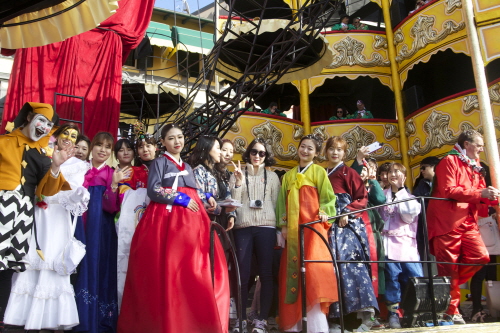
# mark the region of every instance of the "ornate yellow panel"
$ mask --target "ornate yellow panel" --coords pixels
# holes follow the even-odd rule
[[[467,129],[475,129],[482,133],[482,126],[477,95],[475,91],[469,92],[457,96],[453,96],[449,99],[440,101],[406,120],[406,133],[409,143],[410,164],[412,168],[412,175],[416,178],[419,172],[418,167],[421,160],[427,156],[442,156],[448,152],[456,142],[457,136],[463,131]],[[489,91],[494,117],[497,138],[500,138],[500,83],[496,83],[490,86]],[[486,160],[486,156],[483,152],[481,160]]]
[[[451,49],[455,52],[470,54],[466,40],[467,39],[464,19],[460,0],[446,0],[433,3],[421,10],[418,14],[411,17],[402,23],[395,32],[394,36],[397,53],[396,60],[399,66],[402,84],[406,81],[408,71],[416,64],[423,61],[425,62],[429,60],[431,55],[447,49]]]
[[[296,156],[298,143],[301,138],[295,139],[294,132],[302,130],[302,123],[297,121],[287,120],[280,117],[276,117],[261,115],[257,113],[249,112],[241,116],[226,135],[225,138],[230,139],[235,144],[235,155],[234,160],[242,160],[241,157],[249,143],[256,137],[260,137],[264,138],[271,148],[277,161],[276,167],[281,168],[290,169],[297,165]]]
[[[493,20],[498,20],[499,18],[500,4],[500,0],[474,0],[473,3],[474,4],[475,18],[479,25],[483,22]]]
[[[385,143],[381,150],[376,151],[373,155],[379,162],[386,161],[401,161],[401,154],[399,144],[399,134],[396,121],[384,122],[378,122],[367,120],[356,120],[352,122],[337,122],[333,121],[312,123],[312,132],[321,135],[325,140],[329,137],[337,135],[342,137],[347,141],[348,145],[346,161],[351,161],[355,158],[358,148],[365,146],[376,141]],[[323,154],[320,160],[327,161]]]
[[[328,75],[345,76],[352,78],[364,75],[368,75],[379,78],[383,84],[391,86],[390,78],[391,74],[387,48],[387,41],[384,33],[353,32],[348,33],[340,32],[329,32],[324,35],[333,51],[334,57],[332,64],[323,70],[321,74]]]
[[[479,39],[482,47],[481,48],[483,59],[486,65],[491,61],[500,57],[500,42],[499,38],[500,34],[500,23],[496,23],[498,24],[490,25],[478,28]],[[497,16],[500,16],[500,8],[497,11]]]

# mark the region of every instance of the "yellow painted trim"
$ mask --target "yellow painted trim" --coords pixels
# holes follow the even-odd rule
[[[413,69],[416,64],[423,63],[428,63],[431,57],[441,51],[444,51],[450,49],[455,53],[462,53],[470,56],[470,51],[468,42],[465,35],[456,40],[449,42],[451,43],[441,45],[441,48],[429,50],[428,52],[423,54],[419,59],[409,64],[400,70],[400,74],[401,84],[403,85],[407,79],[409,71]]]
[[[478,28],[478,33],[481,46],[481,51],[485,65],[486,65],[493,60],[500,57],[500,43],[499,39],[500,33],[500,23],[496,24]]]
[[[386,86],[393,91],[392,83],[392,79],[390,75],[371,73],[360,73],[340,72],[332,71],[332,74],[328,73],[329,74],[324,74],[318,77],[312,77],[315,78],[323,78],[323,79],[320,85],[318,81],[314,81],[314,84],[310,84],[310,94],[318,87],[323,86],[325,79],[332,79],[336,77],[345,77],[351,80],[355,80],[359,77],[366,76],[372,78],[378,79],[382,84]]]

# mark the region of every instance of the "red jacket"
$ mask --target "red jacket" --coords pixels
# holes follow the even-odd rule
[[[435,177],[431,196],[445,198],[454,199],[455,201],[430,200],[427,211],[427,215],[429,239],[448,233],[455,229],[467,219],[470,215],[477,221],[479,211],[481,216],[487,216],[487,205],[483,204],[488,201],[481,197],[481,192],[486,186],[484,178],[480,173],[476,172],[456,155],[447,155],[438,164],[435,168]]]

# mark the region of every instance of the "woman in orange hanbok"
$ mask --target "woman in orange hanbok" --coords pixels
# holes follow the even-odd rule
[[[288,172],[283,177],[282,188],[278,199],[276,211],[277,215],[277,224],[287,242],[282,256],[280,269],[279,312],[279,325],[281,330],[288,332],[298,332],[302,330],[301,282],[299,264],[299,225],[321,219],[322,223],[314,224],[314,228],[318,231],[327,239],[327,234],[331,224],[328,220],[328,216],[334,216],[336,198],[325,170],[320,166],[313,164],[313,160],[317,157],[321,149],[322,139],[314,135],[307,135],[300,141],[298,153],[299,159],[299,165]],[[325,332],[329,330],[326,314],[331,303],[338,301],[337,285],[333,265],[329,263],[306,263],[307,313],[308,332],[314,333]],[[328,248],[312,230],[306,229],[304,233],[305,241],[305,260],[331,260]]]

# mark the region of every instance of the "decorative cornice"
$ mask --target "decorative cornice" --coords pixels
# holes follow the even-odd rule
[[[282,142],[283,136],[283,132],[269,121],[267,121],[262,124],[253,128],[252,133],[256,138],[259,137],[265,140],[265,141],[271,148],[275,156],[282,161],[286,161],[295,159],[297,153],[297,149],[293,143],[289,143],[288,147],[288,151],[285,151]]]
[[[338,54],[334,56],[333,63],[325,68],[329,69],[333,69],[344,66],[353,66],[358,65],[362,67],[390,67],[390,60],[384,60],[382,56],[377,52],[372,53],[372,59],[367,60],[365,55],[361,52],[365,49],[365,44],[355,39],[348,36],[333,45],[333,49],[337,51]],[[383,44],[380,41],[379,44]]]
[[[443,24],[443,29],[439,33],[435,30],[433,28],[435,21],[435,17],[430,16],[420,15],[415,23],[410,30],[410,36],[414,39],[410,51],[407,45],[403,45],[396,58],[396,62],[400,63],[407,59],[411,58],[420,50],[431,44],[436,44],[443,40],[450,35],[459,31],[465,29],[465,22],[457,23],[451,20],[445,21]],[[395,35],[395,44],[400,44],[404,39],[404,35],[399,29]]]

